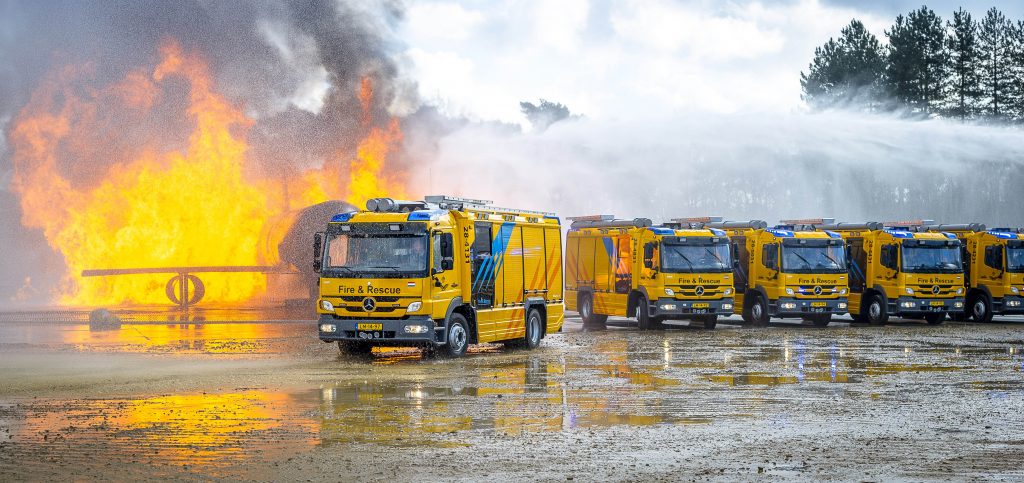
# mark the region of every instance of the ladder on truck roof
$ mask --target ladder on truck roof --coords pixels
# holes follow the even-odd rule
[[[424,198],[425,202],[431,204],[436,205],[440,209],[446,210],[467,211],[498,214],[526,214],[537,215],[547,217],[554,217],[555,213],[533,210],[507,208],[491,206],[492,201],[486,200],[463,198],[445,195],[429,195]]]
[[[641,228],[650,227],[654,224],[649,218],[636,218],[632,220],[616,220],[614,215],[587,215],[583,216],[568,217],[567,219],[572,221],[570,229],[595,228]]]

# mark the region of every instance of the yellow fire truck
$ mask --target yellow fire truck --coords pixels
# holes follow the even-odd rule
[[[765,221],[755,220],[749,222],[737,221],[713,221],[702,224],[706,227],[724,230],[731,239],[734,256],[734,283],[736,290],[735,310],[748,325],[765,326],[771,318],[796,318],[820,327],[828,326],[832,316],[847,313],[847,263],[842,240],[838,234],[801,229],[809,220],[793,220],[769,229]]]
[[[891,315],[909,318],[922,318],[931,324],[940,324],[948,313],[963,311],[964,279],[961,257],[961,243],[954,234],[920,232],[914,231],[922,224],[918,222],[868,223],[831,223],[813,224],[816,229],[838,233],[846,240],[850,258],[850,312],[855,321],[877,325],[884,324]]]
[[[661,328],[665,319],[689,319],[709,329],[714,329],[719,315],[729,315],[733,310],[731,262],[728,240],[723,231],[708,229],[682,229],[677,225],[653,226],[650,219],[616,220],[610,214],[574,218],[566,241],[566,304],[568,309],[579,311],[587,328],[604,328],[608,316],[636,317],[640,330]]]
[[[962,254],[965,273],[966,302],[964,312],[950,314],[955,321],[970,318],[977,322],[990,322],[994,315],[1013,315],[1024,314],[1024,245],[1024,230],[1017,228],[995,228],[988,231],[983,224],[966,224],[962,225],[925,225],[925,230],[955,234],[963,244]]]
[[[546,334],[560,331],[564,318],[560,219],[550,213],[494,207],[489,201],[430,195],[423,201],[400,201],[387,198],[370,199],[364,211],[337,214],[314,240],[314,265],[319,274],[319,338],[325,342],[336,341],[343,352],[368,353],[375,345],[421,346],[454,357],[462,356],[469,344],[491,342],[511,343],[534,349]]]

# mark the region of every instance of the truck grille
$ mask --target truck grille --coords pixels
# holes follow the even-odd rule
[[[937,284],[935,285],[908,285],[908,287],[914,290],[914,296],[922,298],[948,298],[956,295],[957,288],[963,288],[956,285]],[[938,287],[938,293],[935,292],[935,287]]]
[[[720,298],[726,288],[730,288],[732,285],[723,285],[719,286],[713,285],[682,285],[674,289],[677,298]],[[698,287],[702,287],[702,293],[698,294]]]

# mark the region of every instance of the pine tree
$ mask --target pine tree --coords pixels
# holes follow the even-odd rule
[[[1007,110],[1007,116],[1018,122],[1024,121],[1024,21],[1019,21],[1010,27],[1010,40],[1008,69]]]
[[[885,32],[889,39],[888,60],[886,71],[889,89],[894,98],[909,107],[911,111],[929,115],[938,111],[944,101],[948,83],[949,53],[946,43],[946,34],[943,20],[925,5],[919,9],[910,12],[907,17],[898,16],[892,28]]]
[[[950,52],[950,67],[951,84],[948,92],[947,111],[950,116],[964,120],[972,118],[976,115],[981,96],[980,73],[980,54],[978,46],[978,26],[969,13],[961,8],[954,13],[953,20],[949,23],[950,33],[947,41]]]
[[[984,107],[982,111],[988,119],[1001,120],[1005,118],[1008,93],[1010,82],[1010,49],[1013,26],[997,8],[993,7],[987,13],[980,25],[978,37],[981,62],[983,97]]]
[[[841,30],[839,40],[831,39],[823,45],[815,49],[815,55],[806,74],[801,72],[802,99],[814,108],[824,108],[853,103],[863,105],[870,109],[876,109],[882,93],[882,83],[885,65],[884,52],[877,38],[869,32],[859,20],[854,19]]]

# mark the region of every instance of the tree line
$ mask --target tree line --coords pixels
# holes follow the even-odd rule
[[[818,47],[807,72],[801,72],[802,99],[812,108],[854,107],[875,111],[901,111],[924,117],[945,117],[958,119],[1024,123],[1024,21],[1013,21],[993,6],[979,22],[960,7],[948,21],[943,19],[926,5],[899,17],[885,33],[889,45],[884,45],[856,19],[842,29],[839,36]]]

